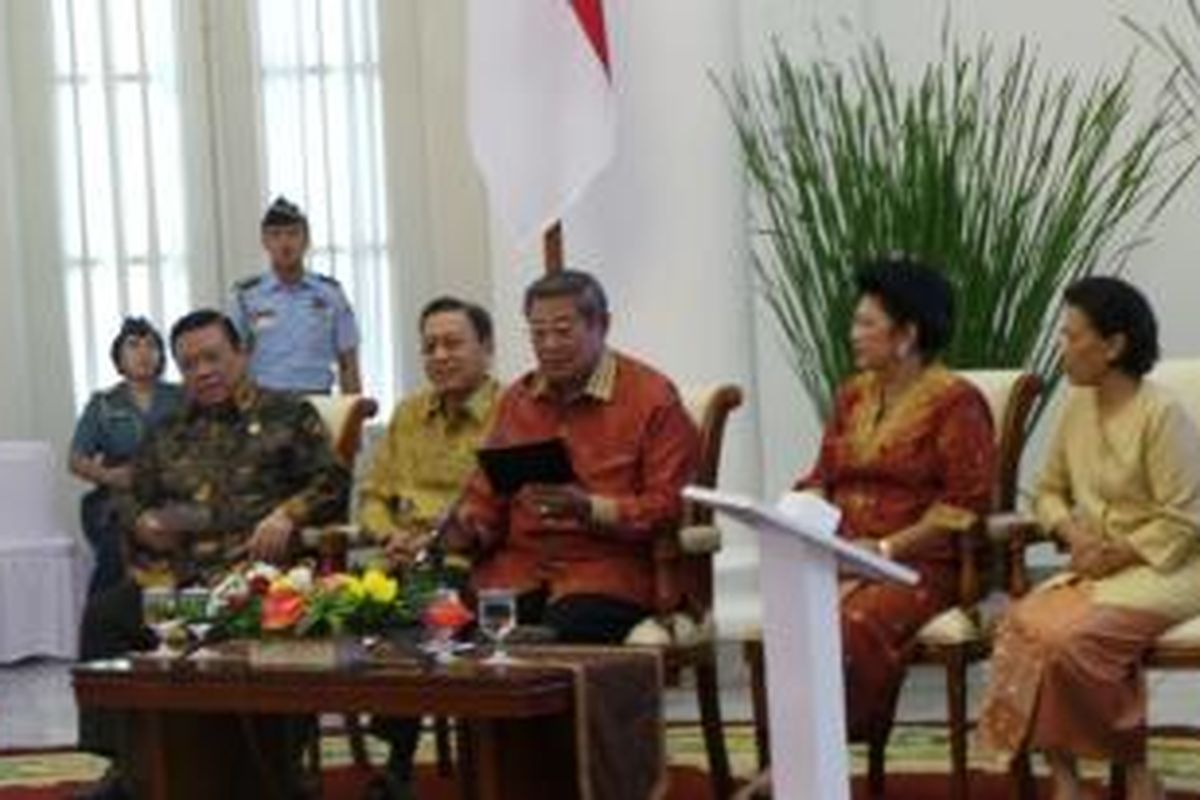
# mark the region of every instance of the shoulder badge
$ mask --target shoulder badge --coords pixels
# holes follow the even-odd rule
[[[235,282],[234,287],[237,292],[241,292],[249,290],[260,284],[263,279],[263,275],[257,275],[237,281]]]

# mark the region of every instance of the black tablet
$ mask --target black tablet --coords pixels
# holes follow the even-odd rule
[[[482,448],[476,451],[477,460],[495,491],[506,496],[513,495],[527,483],[562,484],[574,482],[576,478],[564,440],[555,438],[499,447]]]

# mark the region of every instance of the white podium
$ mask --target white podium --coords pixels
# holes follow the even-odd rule
[[[919,574],[905,566],[859,548],[835,536],[841,511],[813,493],[789,493],[773,508],[748,497],[688,486],[683,497],[721,511],[761,532],[760,571],[764,610],[763,636],[770,715],[772,796],[786,800],[848,800],[850,795],[837,575],[839,564],[866,577],[916,585]]]

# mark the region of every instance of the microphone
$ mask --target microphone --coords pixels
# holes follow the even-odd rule
[[[417,554],[413,562],[414,567],[429,566],[435,573],[440,574],[444,571],[446,552],[445,540],[460,504],[457,500],[439,514],[432,527],[432,535],[421,550]]]

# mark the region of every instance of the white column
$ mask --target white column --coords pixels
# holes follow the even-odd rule
[[[5,92],[14,124],[10,130],[13,186],[11,198],[20,198],[9,218],[19,232],[18,291],[4,291],[4,305],[14,302],[23,304],[24,337],[16,337],[24,346],[23,362],[26,367],[18,381],[27,391],[28,409],[20,436],[50,440],[58,453],[64,452],[74,417],[70,354],[65,310],[61,248],[58,221],[56,145],[54,130],[53,43],[50,24],[50,4],[25,1],[8,3],[4,31],[7,38],[10,93]]]
[[[32,425],[30,388],[26,379],[29,368],[25,332],[23,263],[18,215],[19,199],[16,183],[15,143],[13,126],[12,89],[8,35],[0,35],[0,284],[4,289],[0,294],[0,375],[7,376],[8,387],[0,395],[0,438],[19,438],[27,435]],[[10,17],[10,7],[0,4],[0,29],[6,34],[14,30]]]

